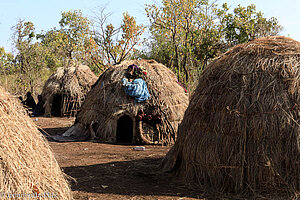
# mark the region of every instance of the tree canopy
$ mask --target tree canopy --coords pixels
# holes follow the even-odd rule
[[[145,9],[150,22],[151,42],[150,41],[151,49],[148,56],[154,58],[173,69],[177,73],[178,79],[186,84],[193,82],[198,74],[203,70],[210,60],[221,54],[229,48],[237,44],[245,42],[264,36],[275,35],[279,33],[282,29],[276,18],[267,19],[263,17],[263,12],[256,11],[256,7],[253,4],[246,7],[239,6],[231,13],[226,3],[219,7],[216,3],[205,0],[162,0],[161,5],[152,4],[146,5]]]
[[[161,0],[160,4],[151,4],[145,5],[145,10],[149,23],[148,27],[142,24],[138,24],[134,16],[130,16],[127,12],[123,13],[123,20],[117,25],[108,22],[111,15],[105,12],[105,6],[95,11],[93,16],[88,17],[84,16],[81,10],[72,10],[61,13],[61,18],[58,22],[59,26],[37,33],[32,22],[21,19],[12,27],[13,35],[12,39],[15,50],[15,54],[5,52],[4,48],[0,48],[0,83],[13,84],[12,93],[20,93],[20,87],[24,90],[38,91],[44,80],[58,67],[62,66],[65,61],[69,59],[77,60],[89,66],[95,73],[99,74],[108,67],[129,58],[149,58],[154,59],[170,68],[177,74],[178,80],[190,89],[194,88],[199,75],[209,62],[232,46],[261,37],[279,34],[283,28],[275,17],[269,19],[265,18],[262,12],[256,10],[256,6],[252,4],[246,7],[240,5],[231,10],[226,3],[219,5],[215,1],[203,0]],[[149,30],[148,35],[144,35],[145,29]]]

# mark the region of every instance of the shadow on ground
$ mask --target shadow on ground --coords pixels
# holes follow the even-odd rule
[[[45,134],[48,135],[46,134],[53,135],[61,135],[70,128],[68,127],[59,127],[57,128],[43,128],[45,129],[38,128],[38,129],[41,133],[45,135]]]
[[[191,191],[188,187],[184,186],[178,179],[170,174],[162,172],[158,167],[162,159],[154,158],[150,159],[144,159],[128,161],[116,162],[86,166],[77,166],[64,168],[65,173],[76,179],[76,182],[72,181],[72,190],[82,191],[92,193],[127,195],[137,195],[146,196],[150,195],[161,196],[171,196],[200,198],[201,196],[195,192]]]

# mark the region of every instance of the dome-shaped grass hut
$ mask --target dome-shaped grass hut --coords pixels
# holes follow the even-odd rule
[[[171,171],[178,175],[185,177],[187,181],[198,184],[200,188],[207,191],[232,192],[236,193],[245,192],[255,193],[274,192],[288,192],[292,194],[299,194],[300,166],[300,103],[300,43],[287,37],[274,36],[259,39],[236,46],[215,60],[206,68],[201,76],[196,90],[191,99],[183,120],[179,128],[177,141],[164,159],[162,165],[166,171]]]
[[[178,126],[182,119],[185,111],[188,105],[188,95],[185,90],[177,80],[175,74],[169,69],[153,60],[128,60],[109,68],[102,74],[93,88],[88,94],[80,112],[77,116],[74,126],[67,131],[63,136],[76,135],[89,135],[93,134],[101,140],[111,142],[139,142],[148,144],[157,143],[161,143],[168,144],[172,143],[175,139]],[[126,94],[122,81],[128,72],[127,67],[133,64],[144,70],[145,75],[143,79],[145,80],[150,95],[150,99],[139,102],[133,97]]]
[[[63,67],[58,68],[56,72],[49,77],[44,86],[42,93],[42,97],[45,102],[44,106],[45,108],[45,115],[47,116],[66,117],[64,116],[71,117],[76,116],[76,115],[80,109],[81,105],[84,100],[86,95],[90,91],[91,87],[97,80],[97,76],[92,72],[88,66],[78,64],[74,61],[69,61],[67,65]]]
[[[0,133],[1,137],[0,144],[0,186],[1,190],[0,195],[1,199],[47,199],[68,200],[72,199],[69,185],[54,156],[46,140],[38,130],[32,121],[28,116],[22,105],[13,97],[0,88],[0,114],[1,118],[0,123]]]

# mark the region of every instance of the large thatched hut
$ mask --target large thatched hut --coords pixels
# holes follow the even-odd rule
[[[182,119],[188,104],[188,95],[182,85],[178,82],[174,73],[169,69],[153,60],[130,60],[111,67],[102,74],[93,88],[88,94],[80,112],[77,117],[74,125],[63,136],[76,135],[85,135],[87,136],[95,134],[101,141],[118,142],[138,142],[150,144],[151,143],[160,143],[169,144],[173,142],[176,136],[178,126]],[[121,80],[125,77],[128,66],[134,64],[144,69],[147,73],[144,78],[151,97],[147,101],[137,102],[135,98],[126,94]],[[160,118],[160,121],[155,121],[154,118]]]
[[[42,97],[45,102],[44,106],[45,108],[45,116],[56,116],[61,117],[68,116],[66,117],[75,116],[79,112],[81,105],[84,100],[86,95],[90,91],[91,87],[97,80],[97,76],[92,72],[88,66],[82,65],[74,61],[70,61],[63,67],[58,68],[56,72],[51,75],[44,85],[42,93]]]
[[[198,86],[194,93],[178,131],[178,137],[174,146],[167,154],[162,164],[165,170],[172,171],[176,174],[185,177],[187,181],[198,184],[200,188],[208,191],[231,192],[248,192],[252,193],[261,192],[287,192],[291,194],[299,194],[300,168],[300,95],[300,43],[289,38],[276,36],[258,39],[235,47],[212,62],[204,71],[200,78]]]
[[[0,195],[1,199],[47,199],[70,200],[71,199],[71,191],[63,173],[60,168],[46,140],[38,130],[32,121],[27,115],[23,107],[20,102],[16,101],[15,97],[11,96],[0,87],[0,114],[1,118],[0,123],[0,146],[0,186],[1,190]]]

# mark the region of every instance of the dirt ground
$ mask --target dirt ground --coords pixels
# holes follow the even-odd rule
[[[108,144],[104,143],[84,142],[70,142],[60,143],[49,141],[50,145],[53,150],[59,164],[67,175],[73,178],[71,185],[74,199],[83,200],[110,199],[183,199],[204,199],[203,195],[199,194],[183,184],[179,178],[175,177],[170,174],[162,172],[159,167],[161,160],[168,151],[170,147],[152,146],[145,146],[146,151],[133,151],[133,145]],[[61,134],[73,124],[75,118],[46,118],[40,117],[38,118],[33,118],[34,122],[43,130],[52,135]]]

